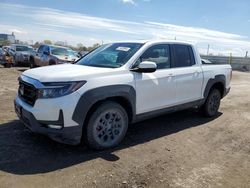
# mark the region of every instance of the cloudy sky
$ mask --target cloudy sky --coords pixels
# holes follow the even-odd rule
[[[218,1],[214,0],[207,1],[203,0],[177,0],[173,1],[163,0],[66,0],[45,0],[41,1],[27,0],[0,0],[0,33],[9,33],[14,32],[17,39],[28,41],[40,41],[47,39],[54,41],[65,41],[69,44],[75,45],[81,43],[88,46],[96,43],[136,39],[174,39],[188,41],[196,43],[201,53],[206,53],[208,44],[210,45],[210,52],[214,54],[220,53],[226,55],[232,53],[235,55],[243,56],[247,50],[250,52],[250,1],[246,0],[222,0]]]

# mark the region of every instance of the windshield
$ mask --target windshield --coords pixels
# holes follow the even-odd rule
[[[114,44],[109,44],[103,45],[91,52],[87,55],[78,61],[77,64],[89,66],[99,67],[116,68],[123,66],[140,48],[143,44],[141,43],[112,43]]]
[[[55,47],[51,47],[51,54],[56,55],[62,55],[66,56],[70,55],[69,50],[70,49],[65,48]]]
[[[29,48],[26,46],[16,46],[16,51],[29,51]]]
[[[68,55],[72,56],[76,56],[77,52],[75,52],[72,50],[68,50]]]
[[[32,52],[33,50],[34,52],[34,49],[30,47],[28,47],[28,51]]]

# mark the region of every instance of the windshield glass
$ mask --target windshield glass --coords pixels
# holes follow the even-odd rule
[[[76,56],[76,52],[75,52],[72,50],[68,50],[68,55],[72,56]]]
[[[56,55],[62,55],[66,56],[70,55],[69,52],[70,51],[66,48],[54,47],[52,45],[51,50],[51,54]]]
[[[26,46],[16,46],[16,51],[28,51],[30,49]]]
[[[33,50],[34,52],[34,49],[30,47],[28,47],[28,51],[32,52]]]
[[[141,43],[114,43],[112,44],[107,44],[103,45],[91,52],[87,55],[78,61],[77,64],[89,66],[99,67],[116,68],[120,67],[126,63],[140,48],[143,44]]]

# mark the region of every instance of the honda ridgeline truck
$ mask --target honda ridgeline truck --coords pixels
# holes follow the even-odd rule
[[[203,111],[205,115],[211,117],[217,114],[221,99],[230,91],[230,82],[232,75],[231,65],[202,65],[200,57],[194,45],[184,42],[162,41],[142,41],[120,42],[102,45],[73,64],[56,65],[26,70],[19,78],[19,86],[18,93],[15,99],[15,110],[20,120],[33,132],[44,134],[57,141],[69,144],[78,144],[84,141],[90,148],[99,149],[111,148],[119,144],[125,136],[129,124],[167,113],[194,107],[198,108]]]

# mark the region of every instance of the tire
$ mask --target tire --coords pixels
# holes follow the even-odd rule
[[[6,68],[11,68],[12,66],[12,64],[11,63],[7,63],[3,66]]]
[[[36,66],[33,60],[31,60],[29,66],[30,64],[30,69],[37,67]]]
[[[15,56],[13,59],[13,66],[15,67],[19,66],[19,62],[16,61]]]
[[[91,115],[87,124],[86,130],[84,132],[83,136],[85,136],[85,141],[86,141],[89,148],[97,150],[101,150],[111,148],[116,146],[122,141],[126,134],[128,127],[128,117],[127,113],[123,107],[119,104],[114,102],[108,101],[104,103],[103,103],[99,106],[94,111]]]
[[[56,65],[56,62],[54,60],[50,60],[49,63],[49,65]]]
[[[210,91],[205,103],[203,107],[203,111],[205,116],[209,117],[213,117],[218,113],[219,105],[220,107],[221,94],[219,90],[214,88]]]

